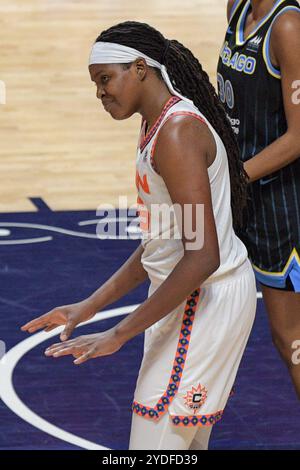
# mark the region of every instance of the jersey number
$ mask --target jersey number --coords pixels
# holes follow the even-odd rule
[[[228,80],[224,81],[223,77],[219,72],[217,75],[218,88],[219,92],[219,97],[222,102],[227,104],[228,108],[233,109],[234,105],[234,94],[232,85],[230,81]]]

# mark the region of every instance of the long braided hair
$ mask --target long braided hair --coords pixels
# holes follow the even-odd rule
[[[247,177],[239,157],[239,149],[231,126],[224,109],[208,76],[197,59],[192,52],[176,40],[167,41],[161,33],[147,24],[133,21],[126,21],[104,31],[97,37],[96,42],[111,42],[134,48],[155,60],[165,65],[174,88],[180,93],[193,101],[195,105],[208,120],[222,140],[227,151],[231,188],[231,204],[234,228],[238,230],[242,225],[243,210],[246,203],[247,193]]]

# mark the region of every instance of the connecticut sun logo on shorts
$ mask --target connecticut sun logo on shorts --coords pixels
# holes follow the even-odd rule
[[[196,413],[199,408],[203,405],[207,397],[207,393],[208,393],[205,387],[204,386],[202,387],[200,383],[197,387],[192,387],[192,390],[187,392],[186,396],[184,397],[185,401],[185,405],[190,409],[194,411],[194,415]]]

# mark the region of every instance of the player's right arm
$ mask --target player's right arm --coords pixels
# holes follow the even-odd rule
[[[95,310],[98,311],[118,300],[138,286],[148,278],[148,274],[144,269],[141,259],[144,249],[141,243],[138,247],[125,263],[120,267],[118,271],[113,275],[96,291],[88,298],[89,302],[93,305]]]
[[[235,2],[235,0],[228,0],[227,5],[227,16],[228,24],[231,16],[233,6]]]
[[[57,307],[41,316],[34,319],[21,327],[22,331],[33,333],[38,330],[42,329],[48,332],[64,324],[65,328],[59,338],[64,341],[68,339],[77,325],[93,317],[96,313],[119,299],[146,280],[148,276],[142,265],[141,258],[143,251],[141,243],[130,257],[119,269],[116,273],[112,276],[98,289],[87,298],[80,302],[59,307]]]

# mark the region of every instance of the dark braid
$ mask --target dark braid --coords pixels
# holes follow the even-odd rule
[[[96,41],[117,43],[134,48],[161,63],[163,57],[171,81],[175,89],[181,94],[192,100],[195,105],[208,120],[220,136],[226,149],[228,158],[231,187],[231,203],[234,229],[238,229],[242,224],[243,209],[246,203],[247,191],[247,177],[239,157],[239,149],[229,121],[213,86],[209,81],[209,77],[191,51],[175,40],[167,41],[161,33],[147,24],[130,21],[126,21],[103,31]],[[169,45],[165,55],[166,45]]]

